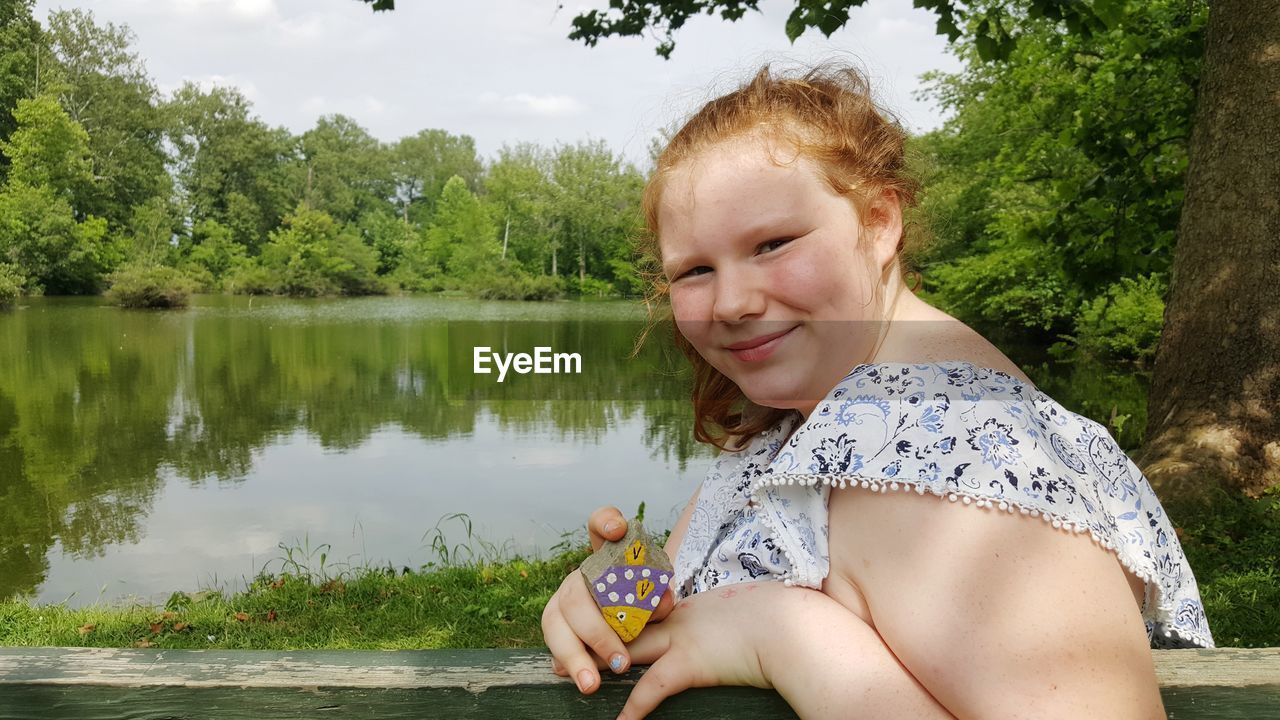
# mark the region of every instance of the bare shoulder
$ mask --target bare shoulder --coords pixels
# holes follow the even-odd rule
[[[902,663],[942,704],[959,717],[1012,717],[1025,712],[1027,702],[1054,708],[1053,716],[1162,717],[1157,684],[1142,618],[1117,557],[1085,536],[1058,530],[1039,519],[908,492],[877,493],[848,488],[832,491],[829,503],[831,572],[859,589],[876,630]]]
[[[919,362],[966,361],[977,367],[1001,371],[1034,387],[1033,383],[1018,366],[993,344],[980,334],[958,319],[911,296],[909,308],[894,325],[877,359],[884,361]]]

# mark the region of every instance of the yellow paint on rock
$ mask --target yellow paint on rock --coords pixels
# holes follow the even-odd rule
[[[602,613],[606,621],[615,631],[624,642],[629,642],[639,635],[651,615],[651,611],[628,606],[607,606],[602,608]]]

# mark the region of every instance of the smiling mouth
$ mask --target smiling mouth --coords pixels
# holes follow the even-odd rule
[[[783,331],[763,336],[725,346],[736,359],[746,362],[762,361],[770,355],[798,325]]]

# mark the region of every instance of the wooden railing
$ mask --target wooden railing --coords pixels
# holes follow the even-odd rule
[[[523,650],[335,651],[263,651],[64,648],[0,648],[0,720],[162,720],[273,720],[277,718],[337,719],[382,718],[497,718],[501,720],[532,718],[615,718],[643,668],[616,677],[606,672],[602,687],[591,696],[582,696],[569,680],[553,675],[546,652]],[[1169,718],[1280,718],[1280,648],[1228,649],[1153,651]],[[747,688],[709,688],[688,691],[666,701],[652,717],[702,720],[795,717],[776,692]]]

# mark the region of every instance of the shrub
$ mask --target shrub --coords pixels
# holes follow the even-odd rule
[[[927,291],[922,295],[925,299],[965,321],[981,328],[1067,330],[1079,306],[1076,290],[1065,274],[1060,258],[1042,246],[1011,244],[997,247],[986,253],[962,258],[931,269],[926,273]]]
[[[437,292],[445,288],[438,275],[426,275],[415,271],[407,264],[402,264],[384,279],[393,287],[398,288],[401,292],[416,293]]]
[[[532,276],[531,275],[491,275],[475,279],[472,284],[472,293],[482,299],[513,300],[544,300],[557,299],[563,295],[563,289],[561,279],[551,276]]]
[[[614,296],[616,293],[613,284],[607,281],[592,277],[585,277],[581,282],[573,283],[577,290],[580,296],[592,296],[597,297]]]
[[[161,265],[125,265],[108,276],[110,287],[105,295],[109,300],[123,307],[148,308],[168,308],[185,307],[188,303],[189,294],[196,289],[196,282],[175,268]]]
[[[255,262],[245,262],[231,270],[225,277],[223,283],[224,290],[233,294],[264,295],[275,294],[277,287],[277,281],[270,271]]]
[[[21,295],[25,280],[18,267],[12,264],[0,263],[0,308],[5,308],[13,305],[17,298]]]
[[[377,251],[363,243],[356,229],[341,224],[326,213],[302,206],[282,220],[282,226],[270,234],[270,240],[262,250],[261,263],[277,278],[276,291],[295,296],[313,296],[339,294],[350,295],[382,294],[387,290],[376,274],[378,260]]]
[[[1075,334],[1072,338],[1080,351],[1098,359],[1146,362],[1154,359],[1163,325],[1165,281],[1159,274],[1153,274],[1136,278],[1124,278],[1108,287],[1104,294],[1084,304],[1075,324]]]

